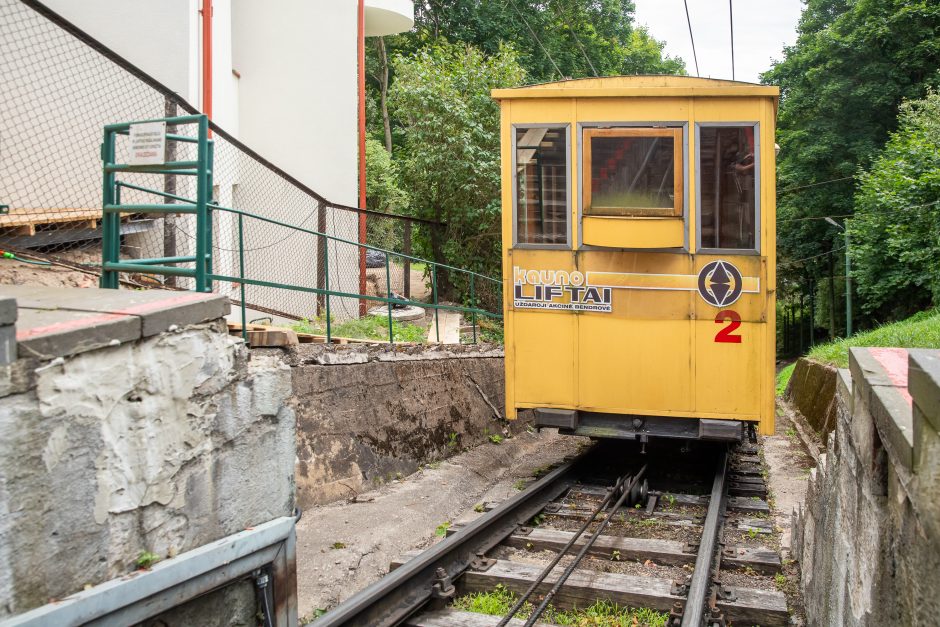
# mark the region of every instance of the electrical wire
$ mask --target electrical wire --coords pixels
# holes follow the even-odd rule
[[[560,78],[564,80],[564,76],[555,62],[551,55],[539,39],[535,32],[531,27],[528,22],[515,4],[515,0],[510,0],[510,3],[515,11],[519,16],[539,46],[544,52]]]
[[[22,258],[11,252],[5,251],[0,250],[0,258],[10,259],[24,263],[43,266],[49,266],[53,264],[47,261],[33,260]]]
[[[688,0],[682,0],[684,1],[686,17],[692,46],[693,54],[696,70],[696,76],[699,77],[700,75],[699,67],[697,59],[697,56],[691,24],[687,1]]]
[[[810,216],[777,220],[777,223],[818,220],[824,220],[828,218],[850,218],[858,216],[870,215],[877,213],[887,213],[922,208],[935,205],[940,204],[940,199],[922,204],[876,210],[871,212],[861,212],[853,214],[845,214],[822,216]]]
[[[733,18],[733,0],[729,0],[729,10],[730,32],[731,55],[732,75],[732,80],[735,80],[735,71],[734,48],[734,41]]]
[[[785,261],[777,264],[777,267],[787,266],[806,261],[814,259],[845,250],[845,246],[841,246],[843,247],[833,249],[819,254],[799,259]]]
[[[572,35],[583,57],[588,64],[595,78],[599,76],[599,75],[595,67],[586,52],[577,35],[576,31],[572,28],[559,9],[558,12],[558,16],[567,29]]]
[[[853,175],[839,178],[803,185],[790,187],[779,190],[776,191],[778,195],[792,191],[814,187],[828,184],[847,180],[855,178]]]

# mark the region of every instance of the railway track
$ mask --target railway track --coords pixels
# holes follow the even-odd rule
[[[598,601],[659,612],[656,620],[672,627],[728,625],[784,626],[789,622],[786,597],[773,587],[773,577],[782,571],[779,555],[765,540],[773,533],[757,449],[752,446],[703,445],[679,450],[679,444],[664,444],[643,454],[630,442],[604,442],[550,472],[507,501],[469,513],[448,530],[448,537],[428,550],[406,555],[392,564],[389,575],[355,595],[317,621],[317,626],[407,625],[411,627],[548,625],[538,619],[555,611],[587,607]],[[455,610],[453,600],[497,590],[509,595],[513,606],[500,617]]]

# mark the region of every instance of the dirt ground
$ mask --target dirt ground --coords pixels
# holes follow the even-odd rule
[[[310,621],[321,611],[330,608],[387,574],[390,561],[412,549],[422,549],[441,539],[434,533],[480,502],[498,502],[518,492],[519,480],[532,476],[536,469],[562,461],[565,456],[575,454],[585,439],[559,435],[551,430],[543,430],[541,434],[524,432],[498,445],[487,443],[368,493],[359,495],[354,502],[342,502],[307,510],[297,527],[297,571],[299,611],[303,623]]]
[[[36,285],[60,287],[78,287],[85,288],[98,286],[98,277],[94,274],[77,271],[66,267],[54,265],[48,266],[31,264],[5,258],[0,260],[0,284],[13,285]],[[80,253],[71,256],[76,262],[85,260]]]

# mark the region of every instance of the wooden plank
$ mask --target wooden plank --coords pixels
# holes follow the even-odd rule
[[[0,228],[7,228],[29,226],[44,224],[80,222],[87,223],[92,220],[100,219],[103,211],[99,208],[17,208],[11,210],[9,214],[0,215]]]
[[[732,463],[731,468],[732,472],[739,476],[743,475],[752,476],[761,476],[763,471],[762,467],[758,464],[746,463],[748,464],[742,463],[740,464]]]
[[[767,489],[763,484],[741,483],[733,481],[729,483],[728,493],[730,496],[745,497],[758,497],[764,499],[767,497]]]
[[[689,505],[698,505],[707,506],[709,499],[707,496],[673,493],[664,492],[656,490],[650,490],[648,494],[657,496],[661,505],[668,503],[672,504]],[[581,484],[570,488],[568,495],[606,496],[607,487],[587,484]],[[672,501],[666,495],[671,495]]]
[[[627,508],[622,508],[611,514],[616,520],[622,513],[628,518],[641,520],[656,519],[659,524],[684,527],[701,526],[704,521],[704,517],[698,517],[669,512],[659,511],[649,514],[644,510],[638,510]],[[569,509],[565,508],[557,511],[543,511],[544,515],[583,520],[591,514],[592,510],[584,508]]]
[[[466,612],[450,609],[437,610],[439,611],[426,612],[407,619],[404,624],[407,627],[491,627],[497,625],[503,617]],[[513,618],[507,623],[511,627],[523,627],[525,623],[523,619]],[[552,627],[551,623],[536,622],[533,627]]]
[[[599,599],[633,607],[647,607],[667,612],[681,597],[671,594],[672,582],[667,579],[598,572],[590,570],[576,569],[561,588],[553,601],[554,606],[563,609],[589,606]],[[489,591],[500,584],[516,594],[522,594],[538,576],[543,567],[498,559],[495,564],[484,572],[469,570],[457,581],[458,591],[462,594]],[[557,568],[536,588],[535,595],[545,594],[558,579],[563,569]]]
[[[642,561],[651,560],[657,564],[680,565],[694,563],[696,556],[695,552],[686,552],[687,545],[679,541],[600,535],[589,550],[587,555],[609,558],[617,551],[621,559]],[[502,543],[507,546],[538,551],[545,550],[557,551],[563,548],[575,534],[571,532],[544,528],[533,528],[529,534],[514,533]],[[589,538],[586,533],[575,542],[573,549],[580,550]]]
[[[248,344],[252,347],[276,347],[294,345],[299,343],[296,333],[292,330],[288,329],[271,329],[261,330],[250,330],[246,332]]]
[[[758,625],[762,627],[788,627],[790,619],[785,595],[778,590],[768,591],[748,588],[730,587],[736,598],[735,601],[728,601],[718,600],[717,605],[731,622],[735,625]]]
[[[734,464],[760,464],[761,462],[759,456],[755,455],[737,455],[734,459]]]
[[[729,480],[733,482],[740,483],[745,483],[759,485],[764,485],[764,481],[763,477],[759,476],[750,475],[742,474],[729,474]]]
[[[771,534],[773,531],[773,524],[769,519],[749,518],[743,518],[738,522],[737,529],[744,531],[754,531],[763,534]]]
[[[723,568],[728,567],[744,569],[749,568],[761,574],[774,575],[781,572],[782,566],[780,557],[775,550],[765,547],[752,547],[730,546],[723,549],[721,563]]]
[[[762,499],[750,497],[746,497],[730,496],[728,500],[728,506],[729,510],[741,513],[761,513],[770,514],[770,509],[768,503]]]

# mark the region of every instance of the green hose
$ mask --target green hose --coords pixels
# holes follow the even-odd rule
[[[49,266],[53,264],[50,262],[44,261],[32,260],[21,258],[17,256],[13,253],[5,251],[0,251],[0,255],[4,258],[19,261],[25,263],[44,266]]]

